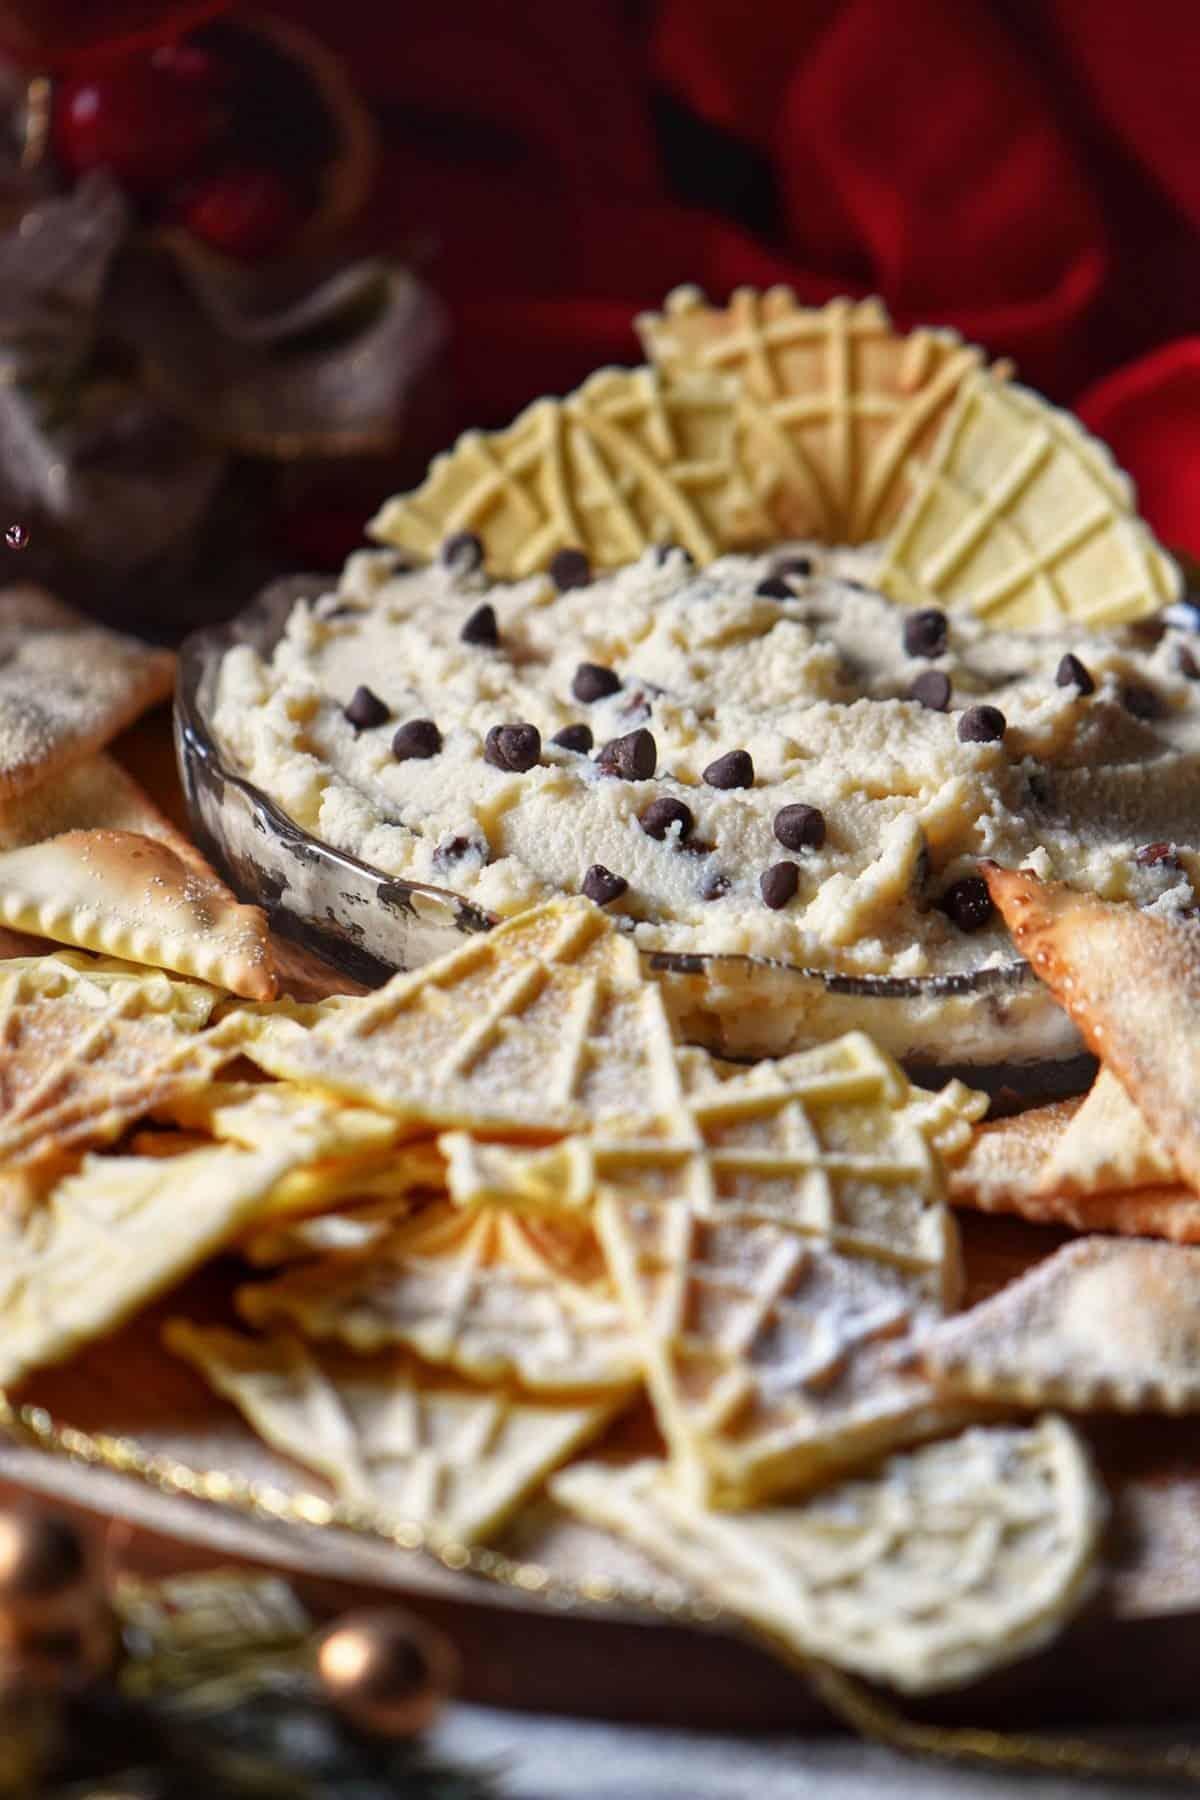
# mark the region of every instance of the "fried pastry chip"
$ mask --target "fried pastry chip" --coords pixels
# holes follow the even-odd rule
[[[1200,1407],[1200,1250],[1168,1244],[1090,1237],[1063,1247],[995,1295],[932,1332],[923,1345],[923,1361],[938,1385],[954,1393],[1038,1407],[1055,1404],[1071,1410],[1193,1411]]]
[[[1091,627],[1110,626],[1154,612],[1178,596],[1183,581],[1178,567],[1137,514],[1132,484],[1116,465],[1106,447],[1071,416],[1031,391],[975,370],[966,377],[909,500],[888,539],[874,584],[902,604],[966,610],[997,626],[1024,628],[1075,619]]]
[[[451,451],[434,459],[424,484],[411,494],[388,499],[368,527],[374,538],[429,559],[449,535],[468,529],[481,539],[488,571],[494,578],[519,579],[547,566],[557,549],[580,547],[594,568],[614,568],[632,561],[655,542],[674,541],[704,564],[723,552],[770,540],[771,522],[755,498],[737,429],[737,385],[724,377],[697,374],[674,379],[654,369],[601,369],[563,400],[539,399],[502,432],[465,432]]]
[[[88,829],[66,831],[56,837],[0,852],[0,919],[12,928],[128,960],[182,972],[251,999],[270,999],[278,990],[265,915],[258,908],[241,905],[194,854],[184,855],[172,844],[133,830]]]
[[[1038,1192],[1080,1197],[1133,1189],[1174,1185],[1177,1180],[1175,1165],[1150,1134],[1138,1110],[1110,1070],[1102,1069],[1084,1102],[1055,1143],[1038,1175]]]
[[[643,978],[636,950],[589,901],[569,898],[528,910],[421,969],[396,976],[375,994],[303,1008],[258,1010],[234,1015],[244,1033],[244,1053],[270,1073],[380,1107],[412,1126],[467,1128],[478,1133],[548,1138],[635,1106],[650,1112],[666,1110],[677,1090],[671,1039],[658,987]]]
[[[880,299],[834,299],[821,308],[803,306],[788,287],[736,289],[725,307],[709,306],[699,289],[686,285],[668,295],[662,314],[646,313],[635,322],[647,356],[668,374],[700,373],[737,375],[748,465],[779,537],[819,538],[833,544],[861,543],[883,535],[896,520],[911,487],[915,460],[927,455],[966,374],[984,363],[984,353],[951,331],[922,328],[906,335],[896,331]]]
[[[327,1257],[268,1282],[241,1288],[237,1297],[239,1312],[254,1326],[289,1325],[312,1339],[336,1339],[360,1354],[402,1344],[428,1362],[445,1365],[479,1381],[512,1381],[533,1392],[625,1392],[640,1379],[639,1353],[607,1274],[590,1222],[528,1218],[502,1209],[463,1210],[445,1203],[431,1206],[372,1244],[364,1254]]]
[[[109,741],[142,712],[170,694],[174,677],[174,655],[98,625],[34,585],[15,585],[0,590],[0,804],[56,777],[68,766]]]
[[[1028,1212],[1027,1205],[1039,1206],[1038,1183],[1040,1173],[1083,1104],[1074,1097],[987,1122],[977,1128],[967,1154],[948,1173],[949,1196],[953,1204],[986,1212],[1019,1213],[1036,1219],[1045,1216],[1039,1211]]]
[[[214,1389],[234,1404],[262,1439],[291,1460],[325,1478],[341,1501],[392,1521],[418,1525],[457,1542],[490,1537],[547,1475],[606,1424],[613,1407],[603,1402],[561,1405],[498,1389],[477,1389],[441,1370],[427,1370],[403,1353],[363,1359],[325,1348],[317,1350],[284,1333],[261,1340],[175,1318],[163,1329],[167,1347],[197,1368]]]
[[[1162,918],[1129,905],[1106,901],[1056,883],[1044,884],[1028,871],[1007,871],[985,861],[979,866],[1018,948],[1074,1020],[1088,1044],[1114,1074],[1156,1141],[1169,1152],[1181,1177],[1192,1189],[1200,1189],[1200,925]]]
[[[550,1482],[554,1498],[589,1521],[630,1539],[673,1573],[799,1657],[822,1659],[913,1694],[958,1687],[1049,1642],[1088,1592],[1105,1513],[1104,1499],[1081,1442],[1065,1422],[1048,1416],[1027,1428],[976,1427],[955,1438],[892,1457],[874,1476],[846,1481],[806,1502],[731,1517],[697,1508],[664,1477],[663,1465],[643,1462],[622,1469],[591,1462],[565,1469]]]
[[[109,1142],[155,1106],[203,1088],[236,1051],[215,1032],[204,1030],[218,996],[210,989],[148,970],[108,965],[66,953],[0,963],[0,1162],[13,1167]]]

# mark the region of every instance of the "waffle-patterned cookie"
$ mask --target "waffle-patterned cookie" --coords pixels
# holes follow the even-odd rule
[[[307,1010],[308,1028],[298,1009],[248,1011],[237,1016],[245,1031],[245,1053],[270,1073],[379,1106],[411,1124],[546,1138],[628,1110],[665,1111],[677,1092],[672,1043],[658,987],[643,979],[636,950],[588,900],[569,898],[529,910],[415,972],[398,975],[375,995]]]
[[[668,295],[663,312],[643,314],[636,323],[648,358],[671,375],[698,372],[738,376],[748,466],[779,537],[820,539],[834,544],[861,543],[883,535],[895,521],[909,493],[915,459],[928,455],[965,375],[983,365],[984,353],[951,331],[922,328],[906,335],[896,331],[880,299],[836,299],[819,308],[803,306],[789,287],[737,288],[724,308],[708,304],[699,289],[686,285]]]
[[[111,1141],[153,1107],[205,1087],[236,1051],[215,1032],[204,1030],[218,996],[212,990],[150,970],[98,962],[70,953],[0,962],[0,1159],[8,1166],[26,1165]]]
[[[942,1199],[941,1168],[920,1127],[922,1112],[901,1072],[863,1036],[854,1034],[826,1047],[756,1068],[693,1101],[681,1116],[677,1141],[595,1140],[596,1228],[629,1319],[641,1342],[645,1377],[678,1473],[693,1494],[731,1505],[748,1504],[945,1424],[929,1387],[914,1365],[913,1348],[921,1333],[957,1298],[961,1278],[956,1230]]]
[[[1086,1596],[1105,1514],[1103,1497],[1082,1445],[1066,1423],[1049,1416],[1024,1429],[976,1427],[951,1440],[891,1458],[873,1477],[845,1482],[807,1503],[730,1517],[696,1508],[663,1475],[662,1464],[641,1463],[622,1469],[589,1462],[564,1470],[550,1485],[555,1498],[593,1523],[628,1537],[671,1571],[803,1658],[820,1658],[915,1694],[961,1686],[1049,1641]]]
[[[932,1332],[923,1347],[923,1361],[940,1386],[954,1393],[1031,1406],[1060,1405],[1072,1410],[1193,1411],[1200,1408],[1200,1249],[1095,1236],[1068,1244],[994,1296]]]
[[[326,1348],[314,1349],[287,1334],[260,1339],[175,1319],[164,1328],[167,1347],[193,1365],[217,1391],[234,1404],[268,1445],[327,1480],[339,1499],[383,1519],[418,1525],[460,1542],[491,1536],[546,1475],[603,1427],[612,1411],[606,1403],[554,1404],[500,1389],[476,1389],[441,1370],[426,1370],[405,1354],[361,1359]]]
[[[1090,627],[1107,627],[1154,612],[1180,593],[1181,571],[1136,514],[1133,484],[1117,467],[1106,448],[1073,417],[1026,389],[976,372],[966,379],[910,498],[887,541],[874,584],[893,599],[911,605],[966,609],[996,625],[1022,628],[1075,619]]]
[[[626,1392],[640,1380],[640,1355],[610,1282],[590,1221],[527,1217],[499,1208],[464,1210],[444,1203],[432,1205],[358,1254],[329,1257],[238,1291],[239,1312],[255,1326],[287,1325],[314,1339],[334,1339],[363,1354],[402,1344],[430,1363],[445,1365],[479,1381],[512,1381],[531,1391],[566,1393]]]
[[[546,567],[557,549],[582,549],[594,568],[612,568],[632,561],[655,542],[675,541],[703,564],[722,552],[770,539],[771,522],[755,500],[737,432],[737,387],[731,380],[704,374],[673,379],[654,369],[601,369],[564,400],[543,399],[530,406],[504,431],[465,433],[451,451],[435,459],[421,488],[387,501],[368,527],[377,540],[429,559],[449,536],[462,531],[474,532],[482,544],[488,572],[496,578],[521,578]]]

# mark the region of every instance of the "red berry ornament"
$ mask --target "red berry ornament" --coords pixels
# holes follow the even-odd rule
[[[140,54],[92,74],[65,81],[56,95],[53,126],[54,150],[61,169],[76,178],[95,168],[107,168],[121,186],[139,198],[158,194],[194,170],[222,126],[222,113],[202,86],[177,80]]]
[[[301,223],[301,203],[287,182],[276,170],[265,166],[233,166],[192,183],[174,210],[174,218],[201,241],[225,255],[238,260],[253,261],[270,256],[282,248]]]

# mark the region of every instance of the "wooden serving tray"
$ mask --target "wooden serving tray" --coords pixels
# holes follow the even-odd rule
[[[286,1569],[319,1611],[392,1591],[449,1629],[463,1653],[467,1696],[494,1704],[668,1723],[764,1728],[829,1723],[802,1678],[726,1623],[680,1625],[663,1612],[546,1597],[445,1568],[425,1554],[343,1529],[286,1524],[157,1488],[143,1480],[0,1437],[0,1490],[22,1488],[135,1529],[112,1528],[114,1553],[131,1540],[137,1572],[242,1562]],[[1098,1417],[1082,1422],[1113,1500],[1103,1579],[1085,1614],[1049,1649],[961,1693],[921,1708],[924,1718],[1004,1725],[1193,1717],[1200,1676],[1200,1419]],[[163,1319],[174,1311],[198,1319],[226,1317],[240,1266],[231,1259],[210,1269],[114,1337],[43,1373],[15,1397],[79,1431],[125,1440],[198,1471],[227,1471],[290,1493],[324,1493],[321,1482],[277,1457],[158,1340]],[[663,1590],[663,1576],[637,1554],[543,1501],[526,1512],[497,1548],[575,1582],[590,1577]],[[1060,1229],[966,1214],[962,1219],[969,1302],[995,1291],[1070,1237]],[[179,817],[165,719],[147,722],[118,746],[123,762]]]

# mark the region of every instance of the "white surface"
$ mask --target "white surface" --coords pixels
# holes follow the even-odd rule
[[[502,1800],[1036,1800],[1116,1800],[1135,1793],[1148,1796],[1186,1791],[1173,1787],[1000,1774],[911,1759],[850,1739],[770,1737],[754,1738],[585,1723],[541,1715],[525,1715],[461,1705],[450,1711],[433,1740],[433,1747],[461,1761],[499,1771]],[[1174,1737],[1186,1741],[1190,1734],[1182,1728]]]

